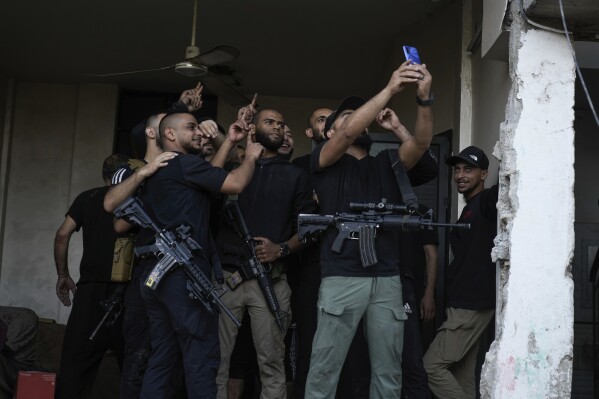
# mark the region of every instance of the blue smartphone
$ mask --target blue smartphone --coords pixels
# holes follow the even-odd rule
[[[421,64],[421,62],[418,51],[415,47],[407,46],[403,46],[403,49],[406,60],[412,60],[413,63],[417,64]]]

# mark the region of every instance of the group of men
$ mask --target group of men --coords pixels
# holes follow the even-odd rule
[[[338,231],[332,226],[319,239],[299,240],[298,215],[352,213],[350,203],[402,203],[403,190],[397,174],[405,173],[411,185],[423,184],[437,176],[437,163],[429,148],[433,136],[432,77],[425,65],[405,62],[394,71],[387,85],[368,102],[358,97],[346,97],[335,110],[320,108],[311,113],[306,133],[317,145],[311,153],[288,162],[293,152],[293,137],[282,114],[274,109],[256,109],[255,101],[240,110],[237,119],[224,135],[213,120],[198,121],[191,112],[201,107],[201,85],[183,93],[179,102],[166,112],[152,115],[136,129],[146,138],[144,164],[136,168],[109,158],[105,181],[112,175],[112,188],[92,189],[76,199],[56,237],[57,293],[64,305],[70,305],[69,290],[76,291],[65,338],[62,363],[57,383],[57,398],[84,397],[90,390],[103,350],[112,345],[122,363],[121,398],[165,398],[182,394],[190,398],[232,398],[239,394],[230,384],[234,365],[231,359],[234,350],[239,328],[230,316],[209,311],[201,302],[190,296],[188,277],[182,267],[175,267],[155,288],[148,283],[162,254],[154,249],[138,252],[138,258],[125,292],[122,320],[109,329],[100,330],[98,342],[87,342],[86,328],[99,317],[89,311],[117,288],[105,274],[83,278],[74,286],[65,259],[69,236],[83,225],[85,246],[87,231],[102,231],[93,218],[109,223],[111,233],[98,241],[98,248],[84,248],[84,260],[101,250],[113,255],[109,243],[100,249],[99,242],[114,241],[116,234],[136,233],[136,248],[152,248],[155,233],[133,226],[121,218],[113,222],[110,213],[127,197],[136,196],[159,228],[170,230],[186,224],[202,251],[193,254],[196,266],[217,285],[229,288],[220,299],[238,321],[247,317],[256,354],[262,399],[291,397],[286,384],[285,337],[293,318],[297,344],[293,398],[335,398],[342,370],[353,368],[366,377],[364,397],[379,398],[401,397],[405,321],[411,313],[429,320],[434,316],[434,290],[436,274],[436,237],[418,241],[427,261],[427,287],[420,307],[413,299],[413,289],[401,290],[413,277],[404,252],[410,247],[397,230],[377,229],[374,247],[378,260],[366,266],[361,260],[359,239],[345,239],[340,250],[332,250]],[[471,146],[446,162],[453,167],[457,189],[468,201],[459,221],[472,224],[470,230],[451,231],[454,260],[447,272],[447,320],[422,361],[422,351],[413,351],[417,343],[408,344],[412,360],[404,360],[404,368],[420,369],[419,389],[403,392],[404,397],[431,397],[425,381],[439,398],[471,397],[478,339],[492,318],[494,306],[494,266],[489,259],[495,228],[497,189],[483,190],[489,161],[481,150]],[[415,87],[417,108],[413,134],[409,133],[386,103],[409,86]],[[374,122],[395,135],[401,144],[398,148],[370,156],[371,140],[367,128]],[[258,280],[247,276],[247,263],[253,255],[265,267],[280,312],[275,315]],[[221,209],[233,197],[252,237],[250,250],[238,229]],[[418,319],[408,329],[417,336]],[[348,362],[353,357],[367,361]]]

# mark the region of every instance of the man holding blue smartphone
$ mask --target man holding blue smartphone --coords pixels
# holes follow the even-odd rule
[[[337,234],[336,229],[329,229],[321,239],[321,264],[322,280],[319,293],[317,330],[314,340],[306,390],[306,398],[334,398],[340,371],[359,322],[363,317],[372,368],[369,398],[383,398],[400,397],[402,380],[401,357],[403,346],[403,323],[406,318],[402,305],[401,281],[399,275],[400,254],[398,248],[398,231],[381,230],[377,232],[375,247],[379,255],[377,263],[366,267],[361,264],[357,240],[345,240],[340,253],[332,251],[332,244]],[[432,140],[433,125],[431,89],[432,77],[425,66],[406,61],[393,73],[387,86],[369,101],[356,97],[347,97],[326,120],[324,133],[327,139],[313,151],[311,159],[312,179],[322,214],[334,214],[338,212],[351,212],[349,205],[351,201],[379,203],[383,197],[391,203],[402,202],[392,163],[386,151],[374,157],[369,155],[371,140],[367,129],[391,98],[411,84],[415,84],[418,107],[414,135],[398,148],[398,156],[406,170],[412,169],[428,148]]]

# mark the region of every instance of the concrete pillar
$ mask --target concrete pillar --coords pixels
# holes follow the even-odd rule
[[[564,35],[533,29],[522,21],[518,12],[519,2],[512,2],[510,36],[510,71],[512,86],[506,110],[506,119],[501,128],[501,137],[494,154],[501,159],[500,175],[499,232],[493,254],[499,265],[496,339],[486,357],[481,384],[482,398],[569,398],[572,377],[573,335],[573,286],[571,267],[574,245],[574,145],[573,114],[575,77],[573,59]]]

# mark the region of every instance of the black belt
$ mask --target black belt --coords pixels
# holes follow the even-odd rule
[[[223,270],[228,271],[226,272],[234,273],[239,270],[239,267],[238,267],[231,265],[222,265]]]

